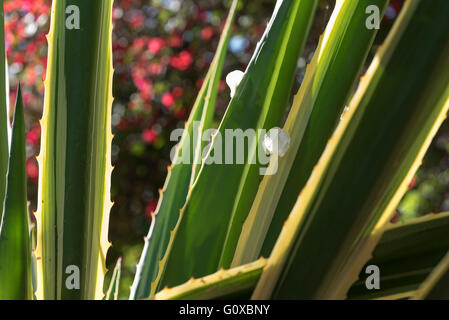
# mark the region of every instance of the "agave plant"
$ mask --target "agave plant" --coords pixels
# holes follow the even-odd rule
[[[449,298],[448,213],[435,214],[403,224],[390,224],[390,220],[448,111],[449,103],[449,1],[408,0],[384,43],[378,49],[367,70],[362,72],[378,29],[368,19],[381,19],[389,0],[338,0],[296,96],[290,100],[298,61],[302,54],[319,0],[280,0],[247,68],[238,79],[229,79],[235,86],[228,108],[218,128],[212,128],[212,120],[228,44],[239,1],[233,0],[215,56],[175,150],[136,272],[130,299],[215,299],[219,298],[288,299],[314,299]],[[0,113],[0,172],[1,176],[0,195],[5,199],[0,230],[0,299],[118,299],[121,260],[117,261],[108,291],[103,295],[109,212],[112,205],[109,197],[111,166],[110,162],[112,85],[111,14],[113,0],[53,0],[44,112],[42,120],[42,143],[40,156],[39,205],[36,228],[29,227],[26,195],[24,120],[19,88],[10,143],[6,107]],[[244,155],[240,158],[236,135],[231,137],[231,147],[221,140],[231,130],[242,132],[254,130],[255,136],[245,136]],[[381,288],[369,290],[366,285],[366,272],[371,265],[379,269]],[[0,63],[0,104],[6,106],[5,68]],[[81,27],[67,27],[67,19],[78,21]],[[265,159],[258,154],[262,145],[266,152]]]

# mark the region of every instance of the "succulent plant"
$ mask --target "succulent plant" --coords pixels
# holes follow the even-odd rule
[[[280,0],[246,70],[234,73],[226,80],[233,86],[230,102],[218,129],[211,126],[229,40],[239,1],[233,0],[216,53],[173,155],[145,243],[131,291],[131,299],[216,299],[220,298],[295,299],[448,298],[449,243],[444,239],[449,226],[446,213],[433,215],[403,224],[391,225],[390,220],[448,111],[449,103],[449,1],[408,0],[384,43],[379,47],[367,71],[362,71],[378,30],[377,26],[390,1],[338,0],[297,93],[291,101],[295,73],[317,9],[319,0]],[[103,293],[108,237],[111,165],[112,45],[112,0],[53,0],[52,8],[41,144],[38,211],[36,228],[30,226],[27,212],[23,107],[19,88],[10,142],[6,108],[6,87],[5,66],[0,64],[0,194],[3,200],[0,233],[0,299],[118,299],[121,259],[117,262],[107,293]],[[381,289],[372,291],[365,286],[366,270],[375,265],[387,279]],[[4,58],[4,48],[0,47],[0,60]]]

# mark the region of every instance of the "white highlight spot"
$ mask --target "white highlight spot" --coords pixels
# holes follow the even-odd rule
[[[264,136],[263,145],[266,152],[271,155],[277,155],[281,157],[285,155],[288,150],[290,146],[290,138],[287,132],[280,128],[276,127],[269,130],[268,133]]]
[[[302,69],[306,67],[307,63],[306,59],[302,57],[300,59],[299,57],[298,64],[298,68]]]
[[[226,78],[226,82],[231,90],[230,95],[231,98],[234,97],[236,90],[236,89],[242,80],[245,73],[239,70],[236,70],[229,73]]]
[[[349,112],[349,108],[350,107],[346,106],[343,111],[340,117],[341,122],[344,118],[347,112]]]

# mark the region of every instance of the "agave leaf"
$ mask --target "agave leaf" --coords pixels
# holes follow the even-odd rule
[[[8,167],[8,158],[9,150],[8,135],[9,125],[8,110],[9,106],[7,97],[6,68],[6,63],[2,61],[6,61],[5,52],[4,16],[3,0],[0,0],[0,63],[0,87],[0,215],[2,214],[6,188],[6,179]]]
[[[31,258],[31,270],[32,284],[33,296],[33,300],[37,300],[36,294],[37,290],[37,283],[38,279],[37,272],[37,258],[35,252],[36,249],[37,235],[36,225],[33,223],[30,227],[30,236]]]
[[[192,278],[186,283],[173,288],[166,288],[155,295],[154,300],[200,300],[225,299],[233,298],[250,293],[254,287],[257,280],[259,278],[266,260],[262,258],[249,264],[226,270],[222,269],[215,273],[199,279]]]
[[[187,151],[191,160],[195,153],[190,151],[190,146],[197,143],[193,137],[194,131],[198,128],[194,128],[194,121],[200,121],[204,104],[204,100],[210,81],[210,73],[208,73],[191,112],[189,119],[186,124],[179,146],[176,146],[176,154],[172,166],[168,167],[168,174],[163,188],[160,192],[159,202],[155,212],[152,215],[152,222],[147,237],[145,237],[145,244],[137,269],[131,291],[130,299],[137,299],[146,297],[150,295],[151,287],[151,283],[156,276],[159,269],[160,258],[164,255],[169,242],[171,226],[176,224],[179,214],[179,209],[184,204],[193,174],[192,165],[188,163],[183,163],[182,157]]]
[[[210,128],[213,120],[213,118],[220,80],[232,29],[233,23],[239,2],[238,0],[233,0],[229,12],[228,17],[218,44],[217,53],[213,61],[210,69],[211,79],[208,85],[206,95],[204,99],[204,103],[205,105],[202,111],[200,125],[198,129],[197,141],[195,143],[195,152],[192,175],[191,184],[193,184],[199,172],[202,158],[202,151],[205,147],[207,142],[202,139],[203,132]]]
[[[374,230],[381,230],[390,218],[419,166],[426,151],[443,120],[449,107],[449,61],[447,57],[449,50],[449,1],[408,1],[386,42],[381,48],[360,85],[354,97],[301,194],[281,233],[254,293],[253,298],[343,298],[374,248],[377,240],[370,237]]]
[[[440,213],[438,214],[430,214],[406,223],[389,224],[374,252],[373,257],[366,265],[378,265],[381,271],[381,290],[367,290],[364,281],[359,281],[353,285],[349,294],[349,299],[379,299],[386,300],[401,299],[412,297],[421,282],[444,254],[449,246],[449,240],[443,238],[449,228],[449,213]],[[154,300],[195,299],[217,299],[241,297],[251,293],[255,286],[263,268],[267,261],[262,258],[257,261],[246,265],[227,270],[221,270],[214,274],[198,279],[191,279],[186,283],[173,288],[166,288],[155,295]]]
[[[446,236],[449,231],[449,213],[441,213],[437,214],[430,214],[405,223],[391,223],[387,226],[381,239],[373,252],[372,257],[361,270],[358,281],[353,285],[348,293],[348,299],[397,299],[406,296],[410,297],[444,256],[449,248],[449,240]],[[379,267],[380,273],[380,290],[368,290],[365,285],[366,275],[365,270],[368,265],[375,265]]]
[[[404,292],[400,292],[396,294],[385,296],[380,297],[373,299],[376,300],[408,300],[411,298],[412,298],[415,293],[414,291],[408,291]]]
[[[427,277],[413,296],[415,299],[438,300],[445,300],[449,299],[449,292],[448,288],[449,278],[449,253],[447,252],[446,254],[431,273]]]
[[[247,220],[244,225],[233,260],[233,266],[254,261],[259,255],[265,239],[266,243],[262,255],[269,256],[272,246],[298,195],[338,121],[341,112],[352,91],[373,41],[377,30],[359,27],[366,20],[366,8],[371,2],[367,0],[359,1],[338,1],[336,7],[312,61],[308,67],[305,78],[298,93],[295,98],[284,128],[291,138],[290,148],[285,156],[277,160],[278,169],[275,175],[264,176]],[[389,1],[379,1],[378,5],[384,10]],[[353,43],[356,36],[357,42]]]
[[[163,188],[160,192],[159,202],[156,211],[152,216],[152,221],[149,232],[145,240],[145,245],[138,265],[136,274],[131,291],[130,299],[147,298],[151,293],[151,285],[156,279],[160,266],[160,262],[166,252],[171,233],[178,220],[180,208],[184,205],[190,185],[194,180],[197,174],[195,166],[196,161],[201,158],[201,137],[205,129],[210,128],[213,117],[220,78],[236,12],[238,0],[233,0],[214,59],[206,76],[196,100],[176,151],[172,166],[168,168],[168,174]],[[188,159],[184,159],[187,153]]]
[[[121,270],[121,263],[122,259],[120,256],[117,261],[115,266],[108,290],[105,297],[105,300],[118,300],[119,286],[120,282]]]
[[[0,300],[21,300],[32,299],[31,250],[29,232],[27,202],[26,167],[25,133],[24,114],[20,86],[17,93],[17,100],[15,108],[7,182],[6,195],[4,204],[3,213],[0,229]]]
[[[297,62],[301,54],[311,26],[317,5],[316,1],[302,1],[291,2],[290,14],[283,23],[288,23],[285,28],[279,53],[275,60],[275,69],[268,87],[268,93],[264,98],[262,106],[268,110],[259,121],[256,128],[269,130],[273,127],[277,127],[282,125],[292,86],[292,80],[296,71]],[[227,222],[228,226],[219,262],[219,267],[230,267],[242,228],[243,223],[246,219],[256,196],[258,186],[261,180],[260,169],[257,165],[246,165],[243,170],[239,183],[232,186],[234,199],[225,197],[217,197],[227,205],[223,208],[231,211],[231,220]],[[249,150],[254,153],[249,155],[250,159],[255,156],[255,146],[249,145]],[[257,141],[261,142],[264,137],[258,134]],[[272,31],[276,30],[274,20]],[[227,128],[226,121],[221,127]],[[283,3],[280,8],[280,13],[282,9]]]
[[[110,245],[107,234],[110,209],[112,205],[110,198],[110,177],[112,170],[110,151],[112,139],[111,126],[112,88],[112,0],[55,0],[52,5],[51,28],[48,36],[49,50],[47,74],[45,82],[45,100],[42,122],[42,143],[39,158],[40,175],[37,219],[38,239],[36,254],[38,261],[38,299],[103,299],[103,281],[106,270],[105,255]],[[79,29],[76,24],[79,13]]]
[[[251,164],[256,157],[257,139],[248,139],[248,153],[243,164],[237,163],[236,148],[234,142],[231,148],[235,151],[226,154],[226,146],[221,146],[216,134],[211,143],[211,147],[203,163],[198,178],[189,193],[186,205],[181,211],[181,217],[173,232],[177,235],[170,241],[168,253],[162,261],[162,267],[166,266],[159,276],[162,281],[156,281],[155,286],[160,289],[166,286],[175,286],[194,276],[199,277],[212,273],[219,269],[223,245],[228,237],[238,237],[239,232],[230,235],[231,226],[239,221],[239,214],[245,215],[249,212],[242,209],[243,202],[250,206],[259,181],[259,167],[257,163]],[[265,129],[280,125],[285,111],[291,88],[298,58],[304,44],[316,6],[316,1],[285,1],[277,1],[276,9],[264,35],[258,45],[251,61],[218,129],[219,137],[225,137],[225,130],[232,129],[244,131],[248,129]],[[232,164],[226,164],[225,154],[232,157]],[[216,150],[218,158],[212,161]]]
[[[426,277],[412,297],[416,299],[425,299],[436,300],[449,299],[449,292],[448,288],[449,278],[449,254],[447,248],[448,246],[446,245],[442,254],[442,250],[438,250],[439,257],[443,256],[443,257],[432,271]],[[439,232],[439,236],[437,239],[438,234],[435,234],[435,240],[438,240],[438,244],[442,243],[447,245],[447,225],[441,223],[441,230],[446,232]],[[438,254],[435,251],[434,255]]]
[[[381,271],[381,290],[367,290],[364,281],[359,281],[353,285],[349,294],[349,299],[401,299],[411,297],[420,283],[446,252],[449,245],[449,240],[444,237],[449,228],[449,213],[440,213],[438,214],[430,214],[406,223],[389,224],[374,252],[373,257],[366,265],[378,265]],[[246,265],[227,270],[221,270],[214,274],[198,279],[191,279],[186,283],[177,287],[164,289],[155,295],[154,299],[159,300],[182,299],[219,299],[240,297],[252,292],[256,285],[262,269],[266,263],[266,259],[261,258],[257,261]]]

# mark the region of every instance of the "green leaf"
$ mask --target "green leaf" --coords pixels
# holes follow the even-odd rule
[[[195,143],[195,152],[191,184],[193,184],[198,175],[202,158],[202,151],[205,147],[207,142],[202,139],[202,136],[205,130],[210,129],[213,119],[218,92],[222,71],[231,34],[233,25],[239,2],[238,0],[233,0],[231,5],[226,23],[222,32],[216,53],[210,69],[210,82],[208,83],[206,95],[204,98],[204,105],[201,116],[200,125],[197,131],[198,133],[197,140]]]
[[[160,266],[161,260],[164,256],[173,230],[178,220],[180,208],[184,205],[190,185],[198,174],[194,163],[192,167],[192,160],[201,159],[201,136],[204,130],[210,128],[215,108],[215,104],[219,83],[237,6],[239,0],[234,0],[230,9],[226,23],[213,61],[194,105],[178,146],[172,166],[168,168],[168,174],[163,188],[160,192],[160,197],[156,212],[152,214],[152,223],[148,234],[145,240],[145,245],[140,259],[131,292],[130,299],[146,298],[155,292],[155,287],[150,286],[156,279]]]
[[[29,232],[27,202],[26,165],[25,133],[24,114],[20,86],[17,93],[17,100],[15,108],[11,146],[9,161],[9,167],[7,177],[7,186],[2,219],[0,228],[0,300],[19,300],[32,299],[31,250]]]
[[[361,279],[354,284],[348,295],[348,299],[399,299],[413,296],[414,291],[446,252],[449,245],[449,238],[445,237],[449,228],[449,213],[441,213],[437,214],[430,214],[406,223],[389,224],[373,253],[373,257],[366,265],[377,265],[381,271],[381,290],[370,290],[366,289],[363,269],[360,275]],[[261,258],[257,261],[246,265],[227,270],[221,270],[214,274],[198,279],[191,279],[186,283],[173,288],[165,288],[153,298],[157,300],[184,299],[220,299],[250,296],[266,263],[265,259]]]
[[[105,300],[118,300],[119,286],[120,282],[121,270],[121,264],[122,258],[120,257],[117,261],[116,265],[114,268],[113,273],[108,290],[105,297]]]
[[[264,243],[263,256],[269,256],[273,245],[300,192],[325,146],[339,119],[346,102],[351,94],[376,34],[376,29],[359,28],[366,18],[366,7],[370,4],[370,0],[355,1],[347,0],[338,2],[332,16],[311,63],[307,68],[306,76],[295,99],[284,128],[291,138],[290,147],[285,156],[281,158],[276,157],[271,161],[276,161],[277,171],[274,175],[265,176],[261,184],[247,220],[244,225],[233,260],[233,266],[253,261],[258,258]],[[377,3],[383,12],[388,2],[384,0]]]
[[[236,150],[236,143],[226,147],[217,137],[225,137],[225,131],[229,129],[239,130],[243,134],[245,130],[269,129],[280,125],[285,112],[292,85],[298,59],[303,47],[316,7],[317,1],[285,1],[278,1],[273,16],[233,97],[218,130],[211,143],[211,147],[205,159],[198,177],[190,192],[185,206],[181,211],[180,219],[174,231],[176,234],[163,261],[166,269],[162,271],[162,279],[157,285],[158,289],[168,286],[178,285],[193,276],[199,277],[215,272],[221,266],[227,266],[231,261],[233,252],[225,252],[222,257],[222,250],[225,242],[236,242],[240,233],[239,229],[247,214],[256,192],[260,177],[258,163],[250,164],[256,159],[257,139],[247,139],[247,145],[244,164],[238,164],[236,153],[244,150]],[[236,140],[235,136],[226,140]],[[232,153],[225,148],[232,148]]]
[[[440,250],[434,250],[433,254],[438,256],[441,260],[438,260],[439,262],[429,275],[429,273],[425,274],[426,277],[413,296],[416,299],[439,300],[445,300],[449,299],[449,256],[447,240],[447,231],[448,227],[443,221],[440,225],[437,233],[434,229],[431,236],[434,240],[434,246]]]
[[[409,182],[418,168],[426,151],[449,109],[449,19],[449,1],[411,1],[407,2],[389,37],[383,45],[362,81],[349,107],[297,201],[285,225],[269,259],[254,294],[253,298],[343,298],[374,248],[377,240],[370,237],[374,230],[382,229],[406,191]]]
[[[413,296],[413,297],[417,299],[436,300],[445,300],[449,299],[449,291],[448,287],[449,279],[449,253],[448,251],[440,262],[425,280],[418,289]]]
[[[281,126],[283,122],[292,87],[292,80],[297,68],[297,62],[301,54],[309,33],[317,5],[317,1],[292,1],[289,14],[283,22],[286,29],[280,37],[282,39],[279,54],[273,55],[275,67],[267,89],[262,89],[268,91],[263,101],[264,112],[256,127],[268,130],[274,127]],[[233,202],[228,198],[218,197],[221,201],[225,201],[223,209],[228,209],[231,214],[231,219],[228,223],[228,227],[218,267],[230,267],[242,229],[243,223],[247,217],[257,193],[261,178],[260,169],[257,165],[246,165],[238,185],[232,185],[233,192],[237,192]],[[264,137],[258,134],[259,147]],[[255,146],[249,146],[250,152],[255,152]],[[273,35],[276,31],[275,22],[273,22]],[[255,154],[250,154],[250,158],[256,159]],[[281,14],[283,4],[279,10]],[[224,123],[223,127],[227,128]]]
[[[0,76],[0,215],[3,211],[3,205],[6,189],[6,179],[8,167],[8,160],[9,148],[8,137],[9,125],[7,96],[6,69],[4,61],[6,61],[5,52],[5,44],[4,19],[3,0],[0,0]]]
[[[38,158],[40,170],[39,192],[37,217],[38,241],[36,252],[39,278],[37,295],[39,299],[103,299],[103,281],[106,270],[105,256],[109,247],[108,234],[109,211],[112,206],[110,198],[110,177],[112,170],[110,152],[112,139],[111,126],[112,88],[112,0],[54,0],[52,6],[51,26],[48,37],[49,51],[43,118],[41,122],[42,132],[41,152]],[[77,280],[75,267],[79,269],[79,290]],[[75,22],[79,12],[79,30]],[[70,289],[66,284],[67,279],[70,284]]]
[[[32,223],[30,227],[30,233],[31,255],[31,270],[32,282],[33,296],[33,300],[37,300],[36,294],[37,290],[37,283],[38,279],[37,270],[37,259],[35,251],[36,249],[37,235],[36,224]]]
[[[348,299],[374,299],[397,298],[403,295],[410,296],[417,289],[447,252],[449,248],[449,237],[445,236],[449,233],[449,213],[441,213],[437,214],[429,214],[405,223],[396,223],[388,225],[373,253],[371,258],[362,269],[359,275],[359,280],[353,285],[348,293]],[[368,265],[375,265],[379,267],[380,273],[380,290],[367,290],[365,283],[367,275],[365,271]]]
[[[192,278],[184,284],[173,288],[166,288],[155,295],[154,300],[201,300],[224,299],[236,299],[236,297],[250,295],[261,273],[266,261],[263,258],[249,264],[226,270],[222,269],[215,273],[199,279]]]

